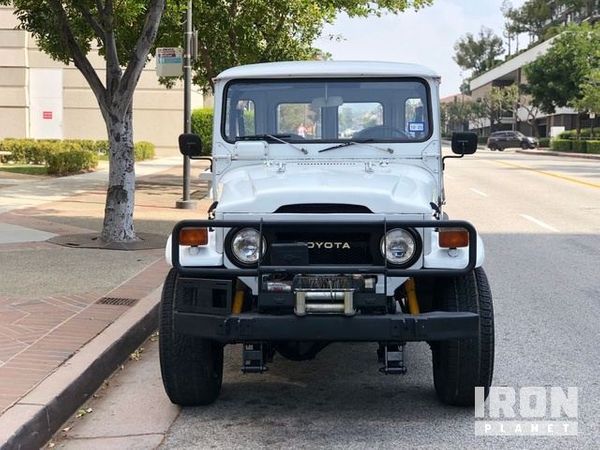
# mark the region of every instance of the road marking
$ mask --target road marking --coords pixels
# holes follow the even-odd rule
[[[542,221],[528,215],[524,214],[520,214],[520,216],[540,226],[541,227],[554,232],[559,232],[559,230],[549,225]]]
[[[521,165],[498,160],[492,160],[492,162],[522,169],[535,172],[544,175],[557,178],[574,183],[586,186],[600,189],[600,184],[583,181],[578,179],[563,175],[557,174],[552,172],[548,172]]]
[[[470,188],[471,191],[483,197],[488,197],[488,194],[485,193],[474,188]]]

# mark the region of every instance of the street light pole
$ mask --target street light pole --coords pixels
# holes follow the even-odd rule
[[[184,78],[184,133],[192,133],[191,120],[191,99],[192,77],[192,41],[194,34],[193,30],[192,7],[192,0],[188,0],[185,24],[184,37],[184,56],[183,60]],[[190,158],[187,156],[183,156],[183,196],[181,200],[177,201],[176,207],[180,209],[195,209],[197,206],[197,202],[190,199],[190,181],[191,173]]]

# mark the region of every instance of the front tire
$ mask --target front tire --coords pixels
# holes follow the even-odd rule
[[[209,340],[181,334],[174,329],[173,316],[177,288],[176,288],[178,276],[175,270],[171,269],[164,283],[160,307],[159,328],[159,353],[162,379],[165,390],[172,403],[183,406],[191,406],[206,405],[215,401],[221,390],[223,370],[223,346],[217,342]]]
[[[475,387],[483,387],[486,398],[492,381],[494,360],[494,325],[493,306],[491,293],[485,272],[482,268],[476,268],[470,274],[446,280],[438,299],[438,307],[446,311],[465,311],[478,313],[480,318],[478,336],[473,338],[457,339],[432,343],[433,371],[435,388],[438,398],[443,402],[450,405],[465,406],[473,406],[475,399]]]

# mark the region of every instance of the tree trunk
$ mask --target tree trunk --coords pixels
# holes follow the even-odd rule
[[[104,222],[101,237],[103,241],[122,242],[137,240],[134,227],[133,218],[135,199],[135,161],[133,143],[132,108],[131,105],[123,120],[116,119],[116,114],[111,116],[107,123],[110,148],[109,155],[109,180],[106,200]]]

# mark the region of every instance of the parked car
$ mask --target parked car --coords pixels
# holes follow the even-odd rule
[[[522,133],[517,131],[500,131],[491,133],[486,144],[490,150],[497,150],[502,151],[507,148],[513,148],[532,149],[538,147],[538,142],[536,138],[526,136]]]
[[[213,200],[208,220],[198,220],[198,212],[176,225],[166,247],[166,258],[171,267],[163,288],[160,318],[160,361],[164,386],[171,401],[180,405],[204,405],[215,401],[221,389],[225,344],[240,344],[243,373],[263,373],[276,356],[298,361],[311,359],[331,342],[374,342],[381,374],[405,374],[405,344],[410,341],[426,341],[431,348],[434,386],[441,402],[453,405],[474,405],[476,387],[482,387],[486,396],[492,380],[494,353],[493,309],[491,292],[482,266],[485,254],[482,239],[470,222],[449,219],[445,212],[444,161],[477,151],[476,133],[454,133],[452,143],[453,156],[442,156],[439,105],[439,75],[426,68],[412,64],[328,61],[259,64],[228,69],[216,78],[213,153],[211,164]],[[357,123],[351,137],[340,125],[348,108],[364,108],[364,104],[380,113]],[[185,133],[179,140],[181,152],[191,158],[203,158],[201,137]],[[300,124],[310,130],[304,137],[296,131]],[[422,352],[428,346],[414,346],[415,351]]]

